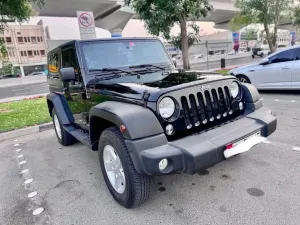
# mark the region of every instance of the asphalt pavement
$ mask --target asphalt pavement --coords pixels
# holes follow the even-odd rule
[[[1,87],[0,90],[0,99],[4,99],[16,97],[21,96],[27,96],[44,94],[49,92],[48,85],[46,82],[42,82],[44,83],[39,83],[23,85],[19,85],[7,87]],[[249,56],[250,57],[245,57],[233,59],[227,59],[226,62],[226,66],[230,66],[237,65],[246,64],[260,60],[260,58],[254,59],[253,59]],[[209,69],[213,69],[220,68],[220,61],[210,61],[207,66],[206,62],[204,63],[192,64],[192,69],[204,70]]]
[[[29,84],[23,85],[19,85],[7,87],[1,87],[0,90],[0,99],[13,98],[13,97],[24,96],[37,95],[47,93],[49,92],[49,87],[47,82],[45,82],[41,83]]]
[[[300,172],[300,141],[299,137],[300,129],[300,95],[295,92],[262,92],[261,96],[265,105],[269,107],[278,118],[278,129],[267,141],[256,146],[251,150],[229,160],[223,162],[207,170],[194,175],[175,175],[158,177],[154,178],[151,197],[147,202],[138,208],[130,210],[122,208],[114,201],[106,187],[100,169],[98,161],[98,154],[79,143],[69,147],[64,147],[58,144],[53,130],[21,137],[16,140],[10,140],[0,143],[0,225],[6,225],[53,224],[57,225],[76,224],[103,224],[107,225],[124,224],[148,224],[159,224],[240,225],[298,225],[300,218]],[[34,217],[31,212],[41,207],[46,210],[39,215]],[[37,190],[38,195],[30,199],[27,194]],[[30,169],[25,175],[18,175],[24,169]],[[32,183],[24,184],[29,178],[33,179]],[[19,162],[26,161],[19,169]],[[20,152],[15,151],[21,148]]]

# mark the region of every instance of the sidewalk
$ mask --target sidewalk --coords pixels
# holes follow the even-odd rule
[[[32,76],[17,78],[12,78],[8,79],[0,80],[0,88],[3,87],[8,87],[20,85],[33,84],[38,83],[42,83],[47,82],[47,77],[42,75],[38,75],[36,76]]]

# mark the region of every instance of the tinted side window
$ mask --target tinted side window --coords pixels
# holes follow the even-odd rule
[[[73,48],[69,48],[62,51],[62,68],[73,67],[75,69],[79,68],[78,67],[77,61],[76,59],[75,52]]]
[[[297,48],[295,54],[295,60],[300,60],[300,48]]]
[[[270,58],[271,63],[278,63],[292,61],[294,60],[294,57],[295,49],[290,49],[292,50],[287,50],[279,53]]]
[[[48,56],[48,65],[49,75],[58,75],[60,67],[60,60],[59,53],[53,53]]]

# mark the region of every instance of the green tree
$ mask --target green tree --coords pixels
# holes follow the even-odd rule
[[[254,18],[247,16],[249,15],[244,15],[240,13],[239,13],[233,17],[229,23],[230,30],[233,31],[238,31],[243,28],[250,24],[254,23],[256,22]]]
[[[12,21],[21,22],[26,20],[32,15],[34,15],[34,11],[32,8],[32,4],[36,4],[40,7],[42,7],[44,3],[44,0],[0,0],[0,29],[4,29],[7,23]]]
[[[248,19],[251,21],[251,17],[256,22],[263,24],[266,37],[271,52],[275,52],[277,44],[277,33],[280,20],[285,14],[285,13],[290,12],[293,5],[293,0],[236,0],[235,5],[241,11],[241,15]]]
[[[196,43],[200,42],[201,40],[199,33],[200,32],[199,27],[197,24],[194,23],[187,25],[191,27],[193,31],[192,32],[188,32],[188,49]],[[180,32],[179,34],[175,36],[171,36],[168,41],[171,44],[182,51],[182,36]]]
[[[183,63],[183,69],[189,69],[190,67],[188,53],[189,48],[188,43],[189,38],[187,28],[187,21],[202,17],[206,17],[208,13],[212,10],[212,6],[209,4],[209,0],[126,0],[126,5],[131,4],[134,10],[138,13],[140,18],[144,21],[149,32],[150,33],[157,36],[162,35],[168,40],[172,41],[172,37],[170,35],[171,28],[176,24],[180,24],[180,39],[173,39],[174,41],[181,40],[181,44]]]
[[[300,25],[300,6],[297,6],[297,8],[296,6],[292,12],[292,17],[293,25],[298,27],[299,29]]]

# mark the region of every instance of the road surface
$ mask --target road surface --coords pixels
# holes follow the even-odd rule
[[[98,160],[98,153],[90,150],[80,143],[67,147],[59,145],[53,130],[18,138],[17,142],[10,140],[0,143],[0,224],[7,224],[40,225],[79,224],[94,225],[98,224],[113,225],[117,224],[132,225],[155,225],[159,224],[174,225],[185,225],[189,224],[206,225],[235,225],[239,224],[248,225],[298,225],[300,216],[300,172],[300,141],[299,137],[300,129],[300,95],[295,93],[273,92],[265,92],[261,94],[265,104],[277,115],[278,121],[277,131],[266,142],[256,146],[251,150],[236,157],[221,163],[207,170],[194,175],[178,175],[155,177],[153,183],[153,190],[149,201],[138,208],[132,210],[124,209],[114,201],[104,183]],[[21,169],[30,169],[26,176],[19,176],[21,170],[18,166],[21,160],[27,161]],[[41,206],[46,210],[38,216],[33,216],[32,211]],[[38,195],[30,200],[27,196],[32,191],[37,191]],[[27,185],[23,184],[25,179],[33,178],[33,183]],[[19,148],[23,150],[19,153],[15,152]],[[18,142],[21,146],[12,146]]]

